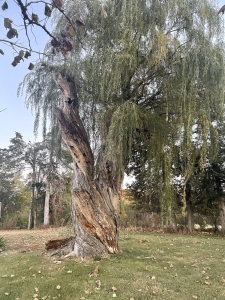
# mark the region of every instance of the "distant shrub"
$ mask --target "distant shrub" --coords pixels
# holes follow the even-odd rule
[[[2,229],[5,230],[12,230],[16,228],[17,227],[17,223],[16,220],[10,219],[6,221],[5,221],[2,226]]]
[[[0,248],[3,250],[5,250],[6,242],[4,238],[2,237],[0,237]]]

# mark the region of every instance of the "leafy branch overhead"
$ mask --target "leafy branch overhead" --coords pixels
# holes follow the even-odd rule
[[[44,1],[37,1],[39,0],[29,2],[20,0],[15,0],[16,3],[21,14],[21,19],[22,25],[25,30],[27,40],[28,44],[28,47],[23,46],[16,41],[8,41],[19,37],[18,31],[13,27],[13,21],[9,18],[4,18],[4,26],[7,30],[6,39],[0,39],[0,42],[11,46],[14,50],[20,48],[24,51],[26,50],[26,54],[23,56],[20,51],[13,61],[11,65],[15,67],[24,58],[22,57],[28,58],[34,52],[44,55],[48,55],[53,54],[53,55],[57,52],[61,52],[64,56],[73,49],[72,42],[71,44],[72,38],[76,35],[79,43],[82,44],[81,40],[79,36],[78,28],[85,28],[85,24],[78,15],[75,19],[70,19],[66,14],[64,10],[64,4],[63,0],[53,0],[48,3]],[[35,26],[41,28],[51,39],[51,45],[52,49],[47,53],[42,53],[33,50],[28,32],[28,28],[32,28]],[[53,9],[57,9],[59,13],[65,17],[67,24],[64,29],[60,32],[54,35],[48,30],[46,26],[47,22],[52,15]],[[43,5],[43,12],[46,17],[40,21],[41,17],[37,14],[33,13],[34,8],[36,4]],[[1,7],[3,11],[10,9],[10,2],[6,0]],[[99,14],[105,18],[108,16],[102,5],[99,10]],[[4,54],[3,50],[1,50],[0,54]],[[28,69],[31,70],[30,65]]]

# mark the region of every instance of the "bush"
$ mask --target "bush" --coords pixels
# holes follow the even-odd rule
[[[0,237],[0,248],[3,250],[5,250],[6,241],[5,240],[3,237]]]

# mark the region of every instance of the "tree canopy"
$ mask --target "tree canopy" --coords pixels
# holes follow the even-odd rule
[[[45,58],[36,65],[34,70],[26,76],[23,84],[27,85],[26,94],[26,104],[36,109],[36,127],[42,109],[44,125],[48,115],[52,120],[52,126],[56,124],[54,109],[60,102],[60,95],[54,80],[55,73],[64,68],[68,68],[75,79],[79,100],[80,113],[93,148],[95,148],[97,159],[99,146],[102,140],[107,140],[107,156],[116,164],[118,172],[129,171],[139,161],[147,177],[146,184],[150,190],[157,183],[160,197],[170,205],[172,200],[171,179],[172,174],[171,169],[178,163],[178,156],[186,162],[184,174],[186,182],[191,174],[194,158],[200,155],[199,164],[203,170],[207,160],[213,159],[217,152],[218,135],[215,121],[222,121],[224,109],[224,57],[223,28],[214,2],[210,1],[120,1],[105,1],[102,7],[99,1],[66,1],[64,11],[71,21],[79,17],[83,23],[76,27],[77,33],[71,41],[73,48],[70,53],[55,52],[53,56]],[[59,14],[56,19],[56,24],[53,34],[58,37],[68,25],[68,20]],[[48,44],[46,51],[52,46]]]

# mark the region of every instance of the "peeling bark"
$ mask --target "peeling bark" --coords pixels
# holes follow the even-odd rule
[[[94,157],[83,125],[79,115],[79,106],[74,79],[66,74],[64,69],[56,78],[56,82],[62,93],[62,103],[61,108],[56,108],[55,113],[61,126],[63,138],[67,145],[72,157],[74,165],[73,184],[71,202],[71,211],[75,236],[75,240],[73,252],[77,256],[81,258],[95,256],[107,256],[108,253],[118,253],[118,216],[116,211],[119,200],[121,183],[114,174],[114,169],[112,163],[106,160],[103,149],[100,154],[99,161],[98,176],[94,177]],[[104,144],[101,148],[104,149]]]

